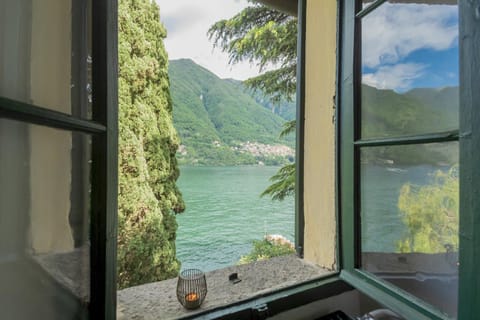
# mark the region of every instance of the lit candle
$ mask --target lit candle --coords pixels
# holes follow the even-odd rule
[[[197,294],[195,293],[190,293],[186,295],[185,300],[189,302],[194,302],[198,300],[199,298]]]
[[[197,269],[186,269],[180,273],[178,278],[177,285],[177,298],[181,305],[188,309],[195,309],[199,307],[204,300],[207,293],[207,287],[205,275],[201,270]]]

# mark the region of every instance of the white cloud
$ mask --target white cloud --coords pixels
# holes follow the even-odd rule
[[[399,64],[379,67],[374,73],[367,73],[362,76],[362,83],[381,89],[393,89],[397,91],[404,91],[410,89],[414,80],[422,76],[426,65],[411,63],[407,63],[403,64]]]
[[[394,4],[386,3],[365,18],[362,27],[363,31],[362,58],[364,65],[371,68],[386,64],[393,64],[398,62],[414,51],[420,49],[445,50],[454,46],[458,36],[458,7],[447,5],[407,4]]]
[[[167,29],[167,37],[164,42],[170,59],[189,58],[223,78],[232,78],[242,80],[253,76],[258,75],[258,68],[247,63],[239,63],[232,66],[228,64],[228,55],[220,51],[220,49],[213,49],[213,45],[206,35],[208,29],[215,22],[222,19],[228,19],[240,11],[249,4],[245,0],[156,0],[160,7],[160,16]]]

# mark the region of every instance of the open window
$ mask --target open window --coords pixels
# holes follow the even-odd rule
[[[339,66],[340,118],[339,137],[339,181],[342,234],[342,265],[341,278],[406,318],[418,319],[471,318],[472,314],[462,298],[470,299],[472,283],[467,285],[463,279],[472,278],[470,261],[463,260],[462,256],[471,254],[471,238],[463,236],[462,232],[475,218],[471,208],[471,162],[476,155],[469,151],[472,123],[471,76],[465,65],[473,66],[467,53],[471,48],[463,35],[476,33],[468,22],[472,17],[466,11],[466,5],[460,1],[343,1],[342,6],[341,62]],[[462,132],[468,132],[467,140]]]
[[[269,293],[209,312],[208,317],[237,319],[266,316],[265,310],[284,310],[356,289],[407,319],[476,319],[480,311],[480,279],[477,268],[480,263],[480,147],[480,63],[478,59],[480,34],[478,1],[452,1],[401,1],[301,0],[298,13],[302,20],[299,90],[299,99],[305,107],[298,130],[301,141],[297,211],[298,236],[304,240],[304,255],[321,264],[338,266],[339,272],[328,277]],[[117,177],[116,0],[96,0],[78,10],[76,1],[9,1],[0,2],[0,229],[1,308],[4,315],[31,316],[116,319],[115,250]],[[362,78],[378,84],[372,74],[383,70],[369,69],[365,39],[368,33],[379,31],[367,21],[392,13],[392,19],[401,17],[399,9],[428,6],[405,16],[402,27],[408,29],[411,18],[434,22],[442,16],[436,9],[455,12],[446,22],[458,36],[458,123],[445,124],[439,116],[425,109],[423,116],[397,115],[398,109],[384,100],[386,95],[398,98],[407,105],[406,90],[375,92],[360,83]],[[411,170],[399,165],[402,158],[417,165],[432,161],[446,168],[416,175],[422,181],[404,180],[397,192],[404,190],[406,204],[420,203],[420,198],[407,198],[414,190],[417,197],[430,186],[441,188],[458,178],[458,197],[441,197],[440,208],[450,219],[453,207],[459,206],[458,224],[449,220],[445,227],[450,237],[443,239],[439,246],[412,253],[399,251],[415,248],[416,238],[393,237],[390,248],[385,248],[385,237],[368,238],[383,217],[373,217],[370,208],[381,180],[386,189],[400,176]],[[388,125],[375,130],[367,125],[378,120],[374,115],[390,108],[384,119],[401,120],[403,130]],[[89,81],[88,51],[90,40],[93,98],[90,118],[86,88]],[[397,45],[400,38],[392,37],[390,45],[395,49],[382,57],[388,62],[402,52]],[[62,268],[63,258],[77,254],[79,262],[74,269]],[[401,226],[409,217],[407,209],[395,223]],[[371,163],[386,167],[380,171],[364,166]],[[433,49],[444,40],[444,34],[434,39]],[[416,36],[414,29],[406,39],[410,46]],[[416,100],[429,99],[428,92],[422,91]],[[386,39],[379,34],[375,39],[381,45]],[[392,68],[384,76],[395,74]],[[74,74],[82,74],[78,83]],[[436,102],[436,107],[450,98]],[[449,63],[457,58],[444,58]]]

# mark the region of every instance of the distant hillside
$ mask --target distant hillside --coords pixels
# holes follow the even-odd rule
[[[278,139],[284,122],[295,118],[295,102],[285,103],[273,107],[267,98],[245,89],[241,81],[230,79],[221,79],[206,69],[187,59],[170,61],[169,72],[173,105],[174,125],[180,136],[182,145],[178,153],[179,162],[186,163],[213,165],[227,165],[264,163],[269,164],[279,164],[293,160],[294,136]],[[458,129],[458,87],[450,87],[437,89],[427,88],[419,88],[400,94],[392,90],[380,90],[363,84],[362,91],[363,119],[367,125],[362,126],[362,137],[366,139],[372,138],[400,136]],[[362,162],[370,162],[404,164],[421,163],[440,164],[451,164],[457,161],[458,155],[445,145],[429,144],[418,146],[384,147],[368,148],[362,155]]]
[[[436,88],[417,88],[402,94],[397,93],[392,90],[380,90],[363,84],[362,89],[362,122],[366,123],[362,128],[362,137],[366,139],[372,138],[401,136],[454,130],[458,128],[458,118],[459,102],[458,87]],[[415,146],[383,147],[370,148],[364,155],[363,161],[377,161],[388,160],[397,164],[423,163],[438,164],[452,164],[458,161],[458,155],[449,146],[434,144]]]
[[[180,135],[182,146],[178,154],[179,160],[184,163],[191,163],[217,165],[252,164],[262,162],[269,164],[279,164],[285,162],[285,151],[283,145],[294,147],[294,137],[279,139],[278,137],[285,119],[272,112],[260,104],[235,81],[221,79],[206,69],[187,59],[169,61],[169,73],[173,105],[174,125]],[[278,145],[278,150],[271,147]]]
[[[296,105],[295,101],[283,101],[277,104],[273,104],[268,97],[267,97],[260,92],[254,92],[244,86],[242,81],[231,79],[226,79],[226,81],[229,81],[238,87],[238,88],[254,98],[257,103],[258,103],[272,112],[278,115],[284,119],[288,121],[296,119]]]

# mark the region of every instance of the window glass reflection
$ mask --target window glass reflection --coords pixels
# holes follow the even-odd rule
[[[361,226],[362,268],[409,292],[451,315],[456,315],[458,275],[459,215],[458,142],[404,146],[378,147],[362,148],[361,153]]]
[[[42,1],[20,0],[5,0],[0,2],[0,39],[2,44],[0,48],[0,96],[11,99],[84,118],[90,118],[91,110],[91,94],[89,85],[91,76],[90,29],[90,1],[81,1],[49,0]]]
[[[22,123],[15,121],[0,119],[0,284],[0,310],[4,319],[72,319],[86,313],[90,298],[90,245],[89,232],[90,218],[90,169],[91,139],[87,135]]]
[[[392,1],[383,4],[363,18],[361,23],[362,33],[362,88],[361,111],[362,121],[361,136],[365,138],[400,136],[454,130],[458,128],[458,7],[455,1],[410,1],[406,2]]]

